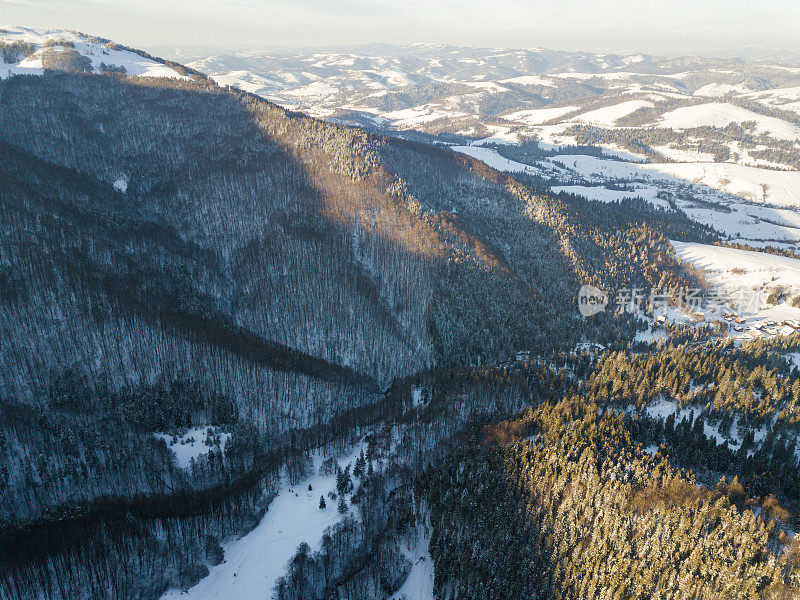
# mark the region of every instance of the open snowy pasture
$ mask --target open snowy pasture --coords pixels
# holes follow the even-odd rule
[[[677,257],[701,270],[710,284],[721,288],[732,294],[742,291],[757,294],[760,299],[760,309],[741,315],[747,319],[745,324],[752,335],[760,337],[771,332],[790,334],[794,331],[780,325],[784,321],[795,321],[800,319],[800,308],[794,306],[795,300],[800,294],[800,260],[771,254],[703,244],[672,241]],[[762,332],[751,327],[765,327]],[[767,324],[774,321],[774,325]]]
[[[732,123],[739,123],[754,122],[757,133],[766,133],[778,139],[793,140],[800,139],[800,127],[781,119],[767,116],[728,103],[712,102],[711,103],[694,105],[676,109],[663,114],[659,126],[677,129],[685,129],[705,126],[722,128]]]

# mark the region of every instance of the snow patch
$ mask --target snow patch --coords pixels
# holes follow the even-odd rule
[[[123,175],[114,181],[113,185],[114,189],[122,193],[126,193],[128,188],[128,177]]]
[[[217,427],[196,427],[179,436],[162,433],[154,433],[155,437],[164,441],[169,449],[173,452],[177,466],[185,469],[190,467],[192,460],[196,461],[201,457],[207,454],[212,449],[224,451],[226,445],[230,438],[230,433],[220,433]]]
[[[671,415],[675,415],[675,421],[676,425],[683,420],[687,420],[696,419],[701,412],[699,407],[689,407],[679,408],[675,401],[661,399],[649,405],[645,409],[646,414],[651,418],[664,420]],[[741,440],[727,438],[721,434],[718,427],[710,425],[703,419],[704,436],[709,440],[713,439],[719,444],[727,444],[735,449],[741,444]]]

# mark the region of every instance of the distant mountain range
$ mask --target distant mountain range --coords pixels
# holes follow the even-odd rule
[[[224,85],[234,85],[285,105],[312,111],[323,116],[337,116],[349,111],[378,116],[426,105],[438,107],[439,113],[428,111],[425,124],[446,116],[466,122],[473,119],[483,122],[506,117],[511,111],[594,101],[614,95],[652,95],[657,100],[753,93],[800,85],[800,70],[775,63],[744,63],[739,60],[686,57],[660,58],[643,55],[623,55],[554,51],[540,49],[512,50],[421,44],[399,47],[384,45],[359,46],[332,51],[266,52],[243,52],[213,55],[189,63]],[[415,122],[389,115],[387,119],[409,125]]]

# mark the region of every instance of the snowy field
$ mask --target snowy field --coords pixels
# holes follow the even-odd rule
[[[472,145],[468,146],[455,146],[451,147],[453,151],[459,152],[480,160],[496,170],[513,173],[521,173],[538,174],[539,170],[531,166],[508,159],[500,155],[496,150],[478,145]]]
[[[467,114],[443,110],[439,105],[433,104],[427,104],[405,109],[383,113],[382,118],[393,122],[395,127],[402,129],[410,129],[442,119],[463,117]]]
[[[677,129],[682,129],[706,126],[722,128],[732,123],[755,122],[755,132],[760,133],[766,133],[778,139],[793,140],[800,139],[800,127],[784,120],[759,114],[731,104],[714,102],[678,108],[663,114],[659,126]]]
[[[800,260],[766,253],[695,243],[672,241],[678,257],[704,270],[713,283],[729,286],[737,286],[751,289],[782,286],[788,289],[800,289]]]
[[[318,550],[322,535],[326,529],[340,521],[343,517],[337,511],[336,503],[329,500],[325,510],[319,509],[319,499],[321,495],[325,496],[336,488],[336,475],[325,476],[319,475],[319,468],[325,457],[317,456],[314,461],[314,474],[294,487],[284,480],[278,495],[269,506],[268,510],[256,528],[242,538],[224,543],[225,560],[222,564],[209,567],[211,573],[188,591],[171,590],[162,596],[162,600],[272,600],[275,582],[284,574],[287,563],[294,555],[298,546],[303,542],[308,543],[312,550]],[[336,459],[342,468],[349,463],[354,463],[363,446],[358,445],[347,455]]]
[[[529,125],[538,125],[580,110],[578,106],[567,106],[561,107],[521,110],[504,115],[503,118],[510,121],[522,122]]]
[[[742,290],[758,293],[762,300],[761,309],[744,314],[747,328],[769,321],[800,320],[800,309],[790,305],[790,301],[800,294],[800,260],[770,254],[702,244],[672,241],[678,258],[692,264],[703,271],[709,283],[732,293]],[[763,302],[772,292],[781,291],[785,294],[785,299],[774,306]],[[776,325],[775,329],[779,334],[783,330]],[[761,337],[763,333],[753,333],[755,337]]]
[[[772,170],[729,163],[643,163],[577,154],[563,154],[541,159],[530,165],[504,158],[495,149],[476,145],[452,146],[452,150],[471,156],[500,171],[537,175],[566,183],[550,188],[555,193],[564,192],[603,202],[614,202],[627,198],[639,198],[665,210],[680,209],[693,220],[714,228],[726,238],[755,246],[775,245],[787,248],[800,247],[800,172]],[[623,184],[627,189],[618,189]]]
[[[655,197],[659,190],[655,188],[647,186],[630,186],[634,189],[628,190],[621,190],[611,189],[601,186],[567,185],[569,186],[555,186],[550,189],[555,193],[567,193],[606,203],[617,202],[627,198],[639,198],[647,201],[653,204],[668,207],[667,203]]]
[[[632,100],[590,111],[574,117],[574,120],[587,124],[607,126],[615,126],[618,120],[642,108],[649,108],[655,106],[652,102],[640,100]]]

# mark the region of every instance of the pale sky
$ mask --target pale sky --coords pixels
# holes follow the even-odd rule
[[[394,0],[0,0],[0,24],[69,28],[109,38],[135,47],[209,45],[229,48],[261,46],[267,48],[357,44],[374,42],[401,43],[420,42],[445,43],[464,46],[539,47],[569,50],[640,52],[656,54],[700,54],[716,51],[734,51],[744,46],[754,45],[800,52],[800,0]]]

